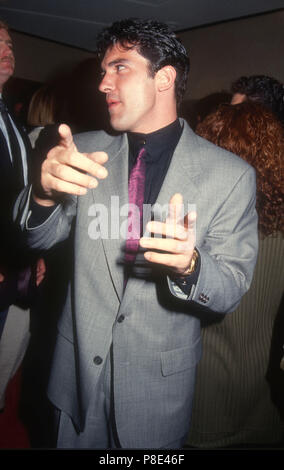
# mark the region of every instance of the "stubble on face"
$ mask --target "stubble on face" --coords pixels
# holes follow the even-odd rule
[[[106,94],[106,98],[112,127],[117,131],[148,132],[152,132],[153,120],[156,121],[156,91],[155,78],[150,73],[148,60],[139,54],[136,48],[126,49],[119,45],[115,45],[107,50],[102,63],[102,68],[104,72],[104,77],[100,86],[100,91]]]

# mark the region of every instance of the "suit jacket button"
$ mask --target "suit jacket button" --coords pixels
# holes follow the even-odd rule
[[[94,364],[99,365],[103,362],[103,359],[99,356],[95,356],[93,360]]]
[[[124,321],[125,317],[124,315],[120,315],[117,320],[117,322],[122,323]]]

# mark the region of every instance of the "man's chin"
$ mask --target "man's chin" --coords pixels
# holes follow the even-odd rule
[[[0,73],[3,78],[5,76],[7,80],[13,75],[14,71],[14,67],[6,65],[6,63],[4,67],[3,64],[0,64]]]
[[[128,130],[126,124],[118,120],[114,119],[110,119],[110,123],[112,127],[115,131],[122,132],[124,132]]]

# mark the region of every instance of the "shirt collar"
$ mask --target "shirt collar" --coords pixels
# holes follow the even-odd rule
[[[180,137],[182,129],[180,123],[177,118],[175,121],[167,126],[148,134],[127,132],[130,150],[130,154],[131,154],[135,160],[140,150],[144,145],[146,148],[146,162],[154,161],[158,160],[163,153],[171,147],[175,147]]]

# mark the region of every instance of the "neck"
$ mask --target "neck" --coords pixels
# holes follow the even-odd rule
[[[142,126],[134,131],[135,132],[146,134],[152,133],[161,129],[173,123],[177,118],[177,110],[176,101],[174,97],[163,94],[159,94],[156,99],[155,106],[151,115],[151,119],[148,119],[146,122],[144,121]]]
[[[148,138],[154,136],[169,132],[170,132],[175,128],[180,128],[180,124],[178,118],[177,118],[172,122],[170,123],[149,132],[134,132],[130,131],[126,133],[129,135],[131,139],[137,139],[146,138],[148,141]]]
[[[153,118],[150,122],[145,125],[141,126],[141,128],[138,128],[133,132],[145,134],[149,134],[157,131],[168,126],[174,122],[175,122],[177,118],[177,114],[176,109],[174,113],[169,109],[158,114],[157,119]]]

